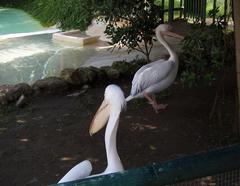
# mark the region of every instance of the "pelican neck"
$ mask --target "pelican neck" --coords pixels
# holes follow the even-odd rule
[[[105,144],[107,159],[107,163],[108,163],[107,167],[105,171],[106,172],[115,168],[116,167],[122,167],[122,164],[117,151],[116,141],[118,125],[119,123],[119,119],[120,111],[111,111],[110,117],[108,122],[107,125],[105,135]]]
[[[166,49],[169,53],[170,57],[169,56],[169,60],[176,61],[177,61],[176,58],[177,60],[177,55],[175,51],[173,50],[169,44],[165,39],[162,34],[161,31],[156,31],[156,36],[158,40]]]

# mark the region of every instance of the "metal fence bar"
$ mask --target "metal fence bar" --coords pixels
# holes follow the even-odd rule
[[[173,21],[174,17],[174,0],[169,0],[168,16],[168,22],[169,22]]]
[[[228,5],[228,0],[225,0],[224,5],[224,21],[225,25],[227,23],[227,19]]]
[[[182,18],[183,12],[183,0],[180,0],[180,9],[181,7],[180,14],[180,18]]]
[[[135,186],[156,185],[163,186],[167,185],[205,177],[235,170],[239,170],[240,166],[240,144],[233,146],[198,154],[197,155],[189,156],[151,165],[136,169],[132,169],[122,172],[89,178],[77,181],[59,184],[51,185],[54,186],[106,186],[110,185],[121,186]],[[229,185],[232,186],[239,186],[237,185]]]
[[[205,22],[206,18],[206,8],[207,2],[206,1],[208,0],[202,0],[202,6],[201,17],[201,21],[204,22]]]
[[[162,7],[163,13],[163,17],[162,18],[164,23],[164,13],[165,15],[164,11],[165,7],[164,9],[165,4],[165,0],[162,0]]]
[[[216,8],[216,0],[214,0],[213,3],[213,10],[217,9]],[[215,23],[215,15],[213,15],[213,23]]]
[[[206,0],[184,0],[184,10],[183,8],[184,16],[185,20],[186,18],[190,18],[198,20],[202,20],[200,21],[205,22],[206,16],[206,7],[207,3]],[[217,0],[213,0],[215,1]]]

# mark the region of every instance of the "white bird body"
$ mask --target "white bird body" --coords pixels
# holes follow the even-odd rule
[[[85,178],[89,176],[91,174],[92,170],[92,165],[90,161],[86,160],[84,161],[83,161],[76,165],[69,171],[68,172],[58,183],[62,183],[76,180]]]
[[[126,100],[129,101],[134,98],[140,98],[144,97],[143,91],[144,92],[145,91],[151,93],[157,93],[169,87],[174,81],[176,77],[178,69],[178,63],[174,63],[174,61],[170,60],[170,59],[166,61],[164,60],[159,60],[146,65],[140,68],[134,76],[132,83],[131,94]]]
[[[116,140],[117,131],[118,127],[120,114],[122,110],[126,107],[126,103],[124,95],[122,90],[116,85],[109,85],[105,90],[105,96],[104,100],[95,115],[91,124],[89,131],[91,135],[97,132],[107,124],[105,135],[105,146],[107,158],[107,167],[104,172],[100,173],[101,174],[90,175],[92,171],[92,166],[90,162],[86,160],[78,164],[69,171],[58,183],[68,182],[89,177],[97,176],[101,175],[106,174],[122,171],[124,170],[123,166],[117,151]]]
[[[168,25],[164,24],[160,25],[156,28],[156,35],[159,42],[166,48],[170,55],[169,59],[165,60],[166,59],[161,59],[143,66],[135,73],[132,83],[131,91],[130,96],[126,97],[126,101],[130,101],[131,99],[144,97],[145,96],[153,106],[156,112],[158,111],[158,105],[154,97],[154,94],[159,92],[169,87],[174,81],[176,77],[178,69],[178,59],[177,55],[171,48],[164,38],[163,35],[167,35],[175,37],[182,38],[183,37],[168,31],[168,30],[172,28]]]

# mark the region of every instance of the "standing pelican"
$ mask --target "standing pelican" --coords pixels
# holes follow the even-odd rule
[[[105,146],[107,158],[107,167],[104,172],[96,175],[92,175],[90,176],[95,176],[99,175],[112,173],[124,170],[119,156],[117,151],[116,142],[116,138],[119,121],[120,114],[122,110],[126,107],[126,103],[124,95],[122,90],[116,85],[108,85],[105,91],[104,99],[100,107],[97,111],[91,123],[89,131],[90,135],[92,135],[96,133],[107,124],[105,135]],[[57,183],[61,183],[85,178],[89,176],[92,171],[92,167],[91,163],[87,160],[85,160],[74,167]]]
[[[165,24],[161,24],[155,29],[157,38],[160,43],[166,48],[170,55],[170,56],[167,60],[163,59],[158,60],[149,64],[142,66],[135,74],[132,82],[131,93],[126,99],[127,102],[134,98],[145,97],[149,102],[152,106],[157,114],[161,109],[165,109],[167,106],[167,104],[158,104],[154,94],[159,92],[165,89],[171,85],[174,81],[176,77],[178,69],[178,56],[163,37],[165,35],[174,37],[182,39],[184,37],[169,31],[173,28],[169,25]]]

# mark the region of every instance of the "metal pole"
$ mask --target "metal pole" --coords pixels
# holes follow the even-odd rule
[[[216,8],[216,0],[214,0],[213,3],[213,10],[217,9]],[[215,15],[213,15],[213,23],[215,23]]]
[[[180,8],[181,8],[180,12],[180,16],[178,17],[182,18],[183,11],[182,7],[183,9],[183,2],[184,1],[180,0]]]
[[[235,44],[236,50],[235,48],[236,56],[236,67],[237,79],[238,97],[238,121],[237,126],[235,130],[237,131],[235,131],[239,136],[240,134],[240,21],[239,23],[240,15],[240,1],[238,0],[233,0],[233,4],[234,18],[234,22],[235,40]]]
[[[169,5],[168,18],[168,22],[172,22],[174,18],[174,0],[169,0]]]
[[[163,15],[162,20],[163,18],[162,22],[164,23],[164,19],[165,11],[165,0],[162,0],[162,7]]]
[[[227,18],[228,4],[228,0],[225,0],[224,7],[224,22],[225,28],[227,25]]]

